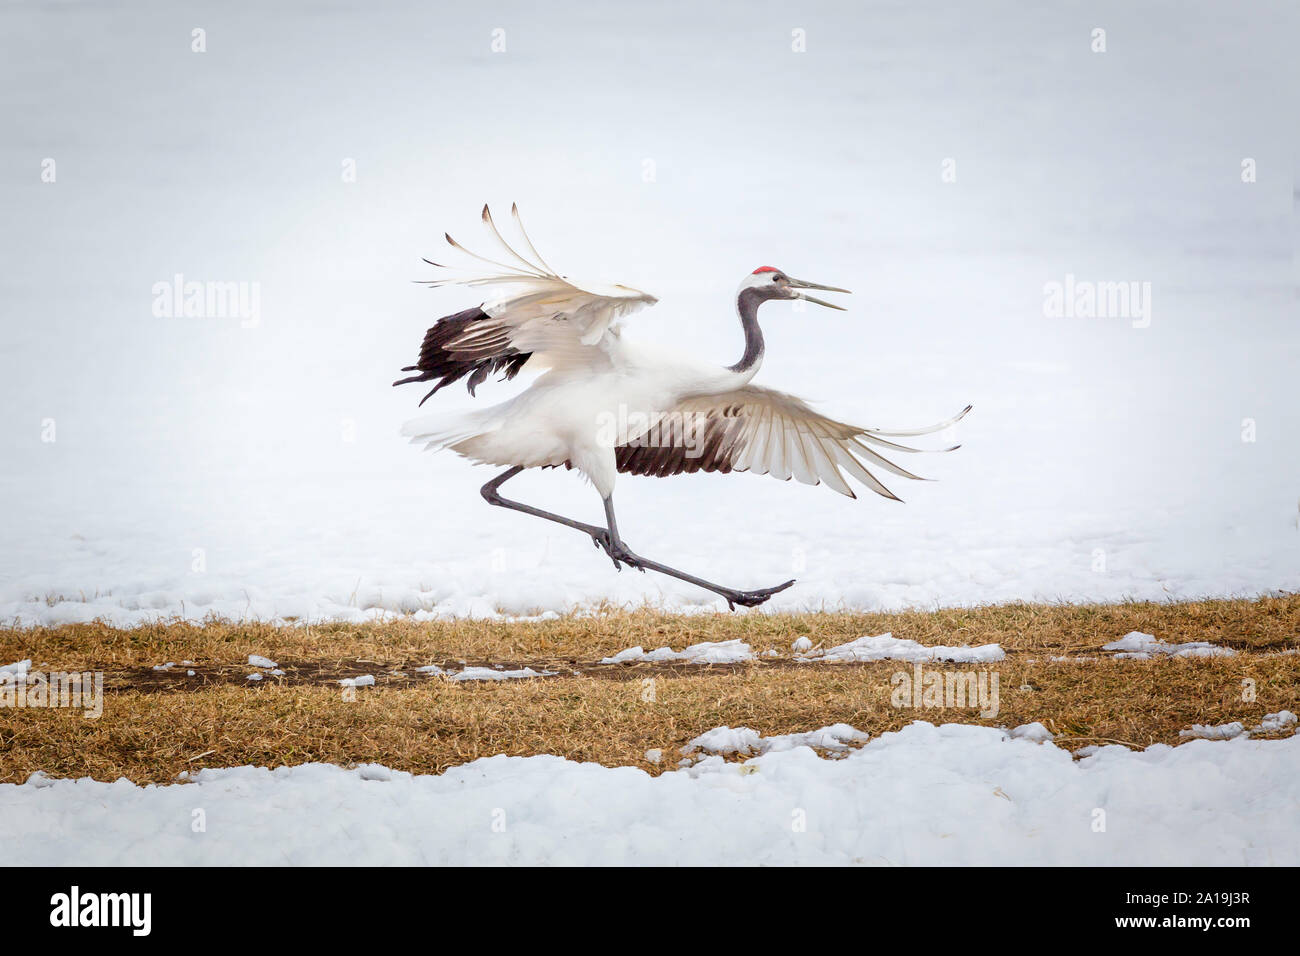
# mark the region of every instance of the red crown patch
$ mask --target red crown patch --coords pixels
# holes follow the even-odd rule
[[[780,271],[775,268],[770,266],[762,266],[755,270],[752,274],[759,274],[767,272],[773,272]]]

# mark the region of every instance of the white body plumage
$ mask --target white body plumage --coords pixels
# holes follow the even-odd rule
[[[689,356],[635,342],[611,328],[580,364],[556,355],[550,368],[520,395],[494,406],[451,416],[430,416],[406,422],[402,433],[433,448],[446,447],[476,462],[503,466],[550,467],[570,464],[587,477],[603,498],[611,495],[618,475],[615,448],[637,438],[642,425],[673,411],[684,397],[723,393],[747,383],[758,369],[740,373],[699,362]]]

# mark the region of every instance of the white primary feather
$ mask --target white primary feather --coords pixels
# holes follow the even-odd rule
[[[529,366],[548,366],[581,360],[575,352],[599,346],[608,335],[616,334],[618,320],[657,301],[656,296],[622,285],[581,281],[560,276],[541,259],[523,227],[516,206],[511,210],[527,248],[537,261],[525,258],[501,236],[486,205],[481,218],[505,258],[515,265],[477,255],[446,235],[449,244],[490,268],[463,269],[463,275],[428,281],[430,286],[439,287],[452,284],[501,287],[501,293],[481,304],[489,319],[477,322],[448,347],[469,353],[508,347],[535,355]],[[454,268],[430,261],[438,268]]]

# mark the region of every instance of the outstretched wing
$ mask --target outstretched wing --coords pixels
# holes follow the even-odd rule
[[[907,479],[925,480],[885,458],[880,451],[911,453],[926,451],[893,442],[889,438],[922,435],[940,431],[964,417],[971,405],[949,420],[923,428],[893,431],[853,426],[822,416],[801,400],[787,393],[750,385],[729,392],[684,400],[672,410],[655,416],[648,430],[616,448],[617,465],[620,472],[661,477],[698,471],[737,472],[749,471],[816,485],[823,482],[840,493],[856,498],[844,472],[884,497],[900,500],[867,469],[871,465]],[[936,450],[951,451],[959,446]]]
[[[446,234],[446,242],[483,265],[459,270],[463,274],[426,282],[431,286],[458,285],[500,287],[502,294],[474,308],[441,319],[426,332],[417,363],[402,370],[418,373],[393,383],[436,382],[421,404],[442,387],[467,376],[470,395],[488,375],[500,371],[508,381],[531,359],[534,365],[550,365],[582,359],[584,351],[598,348],[607,335],[616,334],[618,319],[657,301],[655,297],[626,286],[583,283],[558,275],[538,254],[523,228],[516,205],[511,210],[530,260],[505,242],[485,205],[481,217],[505,261],[492,260],[471,252]],[[454,269],[427,261],[439,269]]]

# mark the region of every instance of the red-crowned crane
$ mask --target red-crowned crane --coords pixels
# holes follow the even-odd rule
[[[505,242],[485,205],[481,217],[506,262],[477,256],[446,235],[449,244],[483,264],[461,276],[430,281],[429,285],[495,286],[501,292],[496,298],[438,321],[425,335],[417,363],[402,370],[416,373],[395,383],[434,382],[420,405],[442,387],[466,377],[470,395],[493,372],[511,380],[523,367],[548,370],[520,395],[499,405],[458,415],[415,419],[403,425],[403,434],[431,449],[447,448],[475,462],[507,467],[480,492],[489,503],[556,522],[585,533],[616,565],[658,571],[720,594],[730,605],[757,606],[795,582],[754,590],[729,589],[633,553],[619,537],[612,497],[618,472],[661,477],[694,472],[751,472],[827,486],[853,498],[845,473],[883,497],[900,500],[867,469],[869,465],[905,478],[923,480],[882,456],[881,452],[922,452],[889,439],[938,432],[962,418],[970,408],[939,424],[905,431],[857,427],[824,417],[795,396],[751,384],[764,358],[764,340],[756,315],[766,301],[802,299],[834,309],[843,308],[808,294],[808,290],[848,291],[797,279],[769,265],[757,269],[742,281],[736,301],[746,347],[735,365],[719,367],[684,354],[639,344],[621,334],[621,319],[658,299],[634,288],[586,283],[561,276],[540,257],[512,207],[528,259]],[[590,480],[603,500],[607,527],[587,524],[503,497],[499,488],[524,469],[562,466],[576,469]]]

